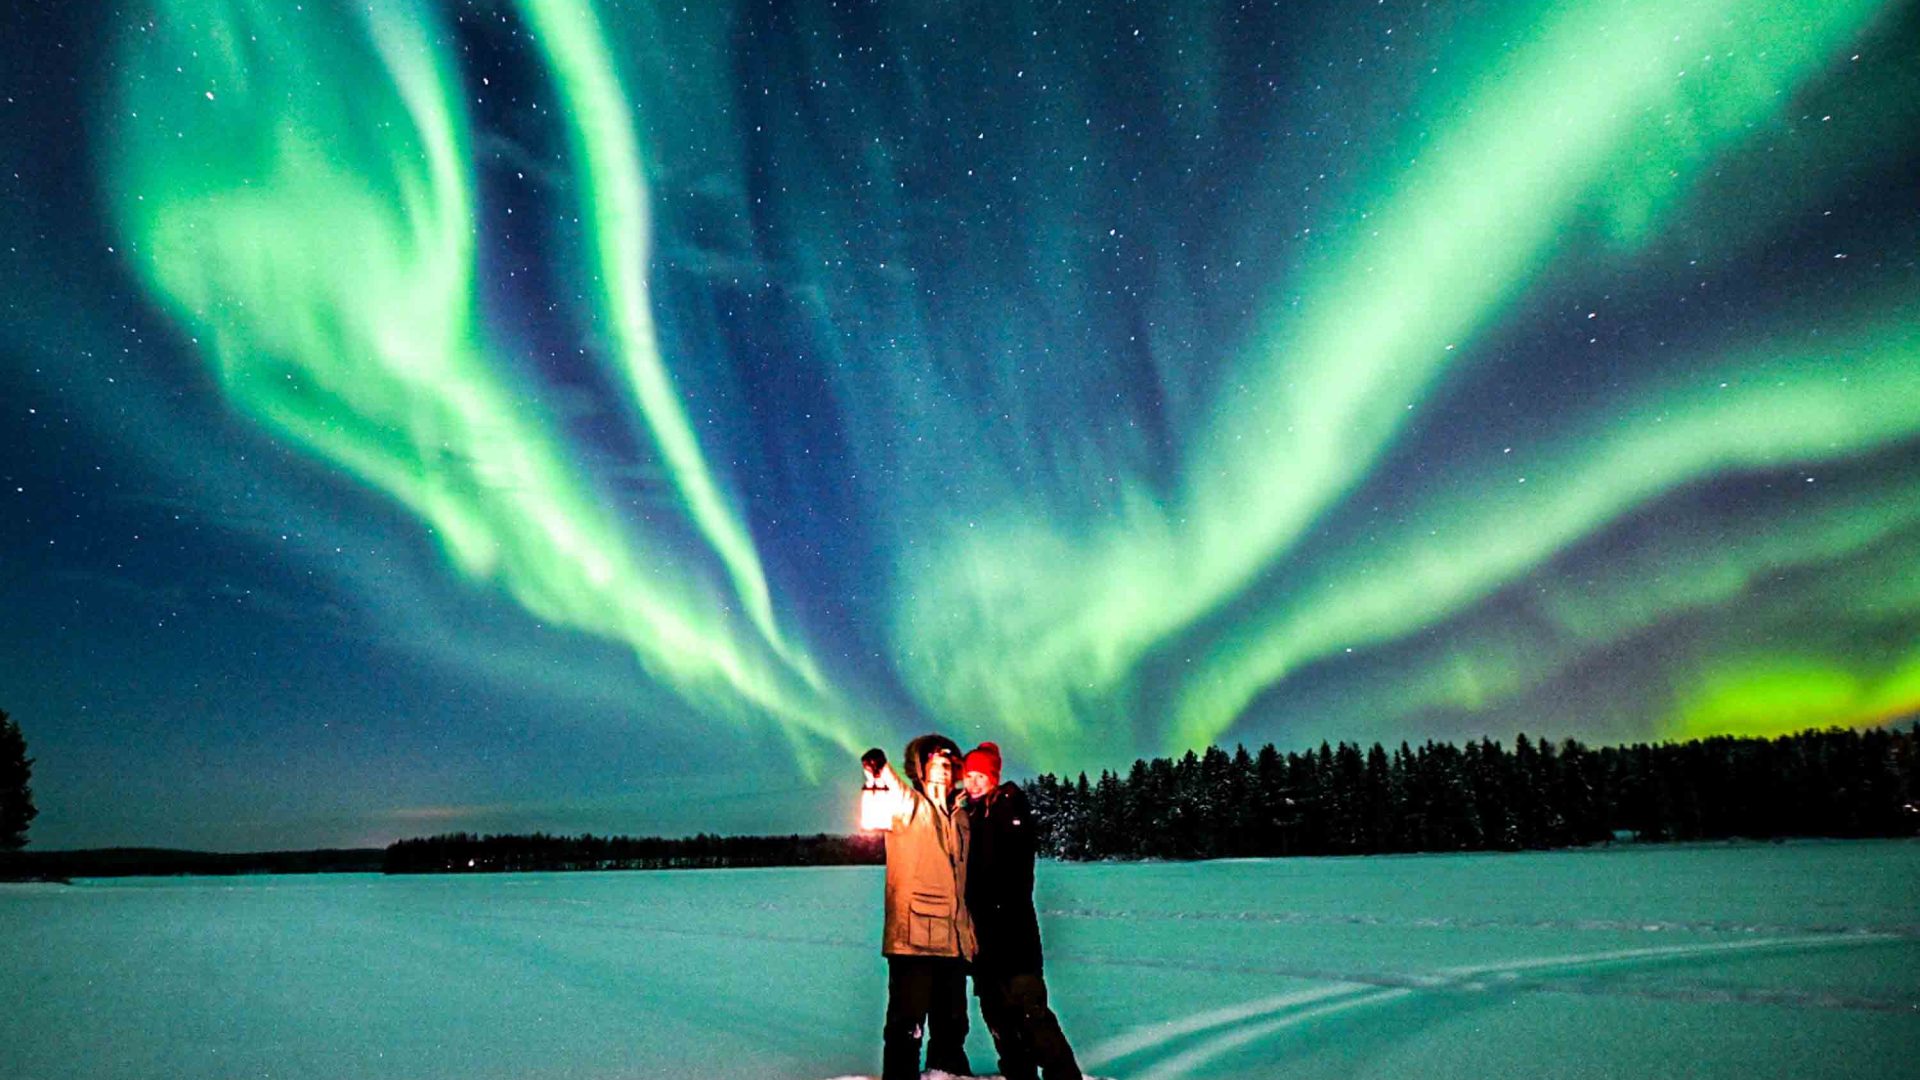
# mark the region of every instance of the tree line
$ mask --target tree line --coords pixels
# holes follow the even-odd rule
[[[722,836],[702,834],[687,838],[528,835],[456,833],[395,842],[386,849],[383,868],[389,874],[464,872],[697,869],[777,866],[878,864],[885,858],[880,837],[865,835]]]
[[[1920,834],[1920,721],[1905,729],[1811,731],[1771,739],[1718,737],[1686,742],[1599,747],[1518,736],[1510,749],[1493,740],[1384,747],[1321,743],[1316,750],[1282,753],[1269,743],[1251,754],[1244,746],[1135,762],[1125,775],[1105,770],[1095,779],[1044,774],[1027,783],[1043,855],[1065,860],[1170,859],[1541,849],[1594,844],[1624,837],[1653,841],[1799,837],[1882,837]],[[365,870],[393,873],[653,869],[876,864],[885,859],[880,835],[629,837],[452,834],[398,841],[384,849],[232,855],[144,850],[20,853],[34,815],[30,759],[18,726],[0,710],[0,877]]]
[[[1720,737],[1688,742],[1602,747],[1517,737],[1510,750],[1495,740],[1364,748],[1348,742],[1282,754],[1271,743],[1252,753],[1215,747],[1175,759],[1136,760],[1125,776],[1105,770],[1095,780],[1039,775],[1029,788],[1044,853],[1065,860],[1158,859],[1545,849],[1606,842],[1619,837],[1666,841],[1748,838],[1905,836],[1917,832],[1915,765],[1919,723],[1906,730],[1815,730],[1772,739]]]

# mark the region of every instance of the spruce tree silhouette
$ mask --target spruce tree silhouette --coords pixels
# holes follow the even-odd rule
[[[10,719],[4,710],[0,710],[0,851],[17,851],[25,846],[29,825],[37,813],[30,784],[33,760],[26,756],[26,743],[18,725]]]

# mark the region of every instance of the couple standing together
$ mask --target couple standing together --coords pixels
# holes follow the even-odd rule
[[[895,774],[878,748],[864,755],[869,791],[885,800],[886,855],[883,948],[890,969],[881,1080],[914,1080],[919,1076],[921,1036],[927,1034],[926,1067],[961,1076],[972,1075],[964,1046],[968,1025],[965,983],[969,973],[1006,1080],[1035,1080],[1043,1069],[1047,1080],[1082,1080],[1074,1055],[1048,1003],[1033,890],[1035,854],[1034,824],[1026,797],[1017,784],[1001,782],[1001,755],[990,741],[961,757],[956,743],[941,735],[925,735],[908,742],[903,763],[905,781]]]

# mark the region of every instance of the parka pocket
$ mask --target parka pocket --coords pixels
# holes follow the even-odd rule
[[[909,900],[908,944],[916,949],[947,950],[954,948],[952,925],[953,915],[953,901],[951,897],[936,893],[914,892]]]

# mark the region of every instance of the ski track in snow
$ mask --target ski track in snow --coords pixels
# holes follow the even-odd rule
[[[1743,989],[1670,982],[1655,986],[1638,986],[1579,979],[1580,970],[1753,952],[1837,947],[1909,940],[1920,935],[1920,927],[1775,927],[1735,922],[1338,916],[1283,912],[1138,912],[1095,909],[1046,910],[1047,917],[1131,921],[1208,921],[1298,925],[1335,924],[1403,928],[1485,930],[1526,929],[1658,933],[1738,934],[1741,940],[1542,955],[1421,972],[1356,972],[1288,965],[1075,953],[1068,962],[1078,966],[1173,970],[1296,979],[1322,984],[1314,988],[1273,995],[1138,1026],[1082,1052],[1082,1067],[1101,1068],[1129,1058],[1145,1070],[1129,1069],[1132,1080],[1172,1080],[1244,1047],[1323,1019],[1432,994],[1547,993],[1697,1003],[1740,1003],[1782,1007],[1901,1013],[1920,1011],[1920,1002],[1827,993],[1793,988]],[[467,913],[462,918],[552,926],[558,921],[649,934],[862,950],[875,947],[871,937],[789,934],[665,925],[638,919],[596,916],[579,900],[568,900],[565,916]],[[1216,1032],[1170,1057],[1157,1056],[1181,1041]],[[922,1080],[941,1080],[944,1074],[928,1073]]]
[[[1406,999],[1422,991],[1481,992],[1498,983],[1501,990],[1593,993],[1691,1001],[1738,1001],[1908,1012],[1920,1004],[1843,998],[1793,991],[1744,991],[1601,987],[1570,988],[1574,985],[1560,982],[1518,984],[1525,973],[1684,959],[1746,951],[1839,946],[1889,940],[1889,935],[1854,934],[1819,938],[1779,938],[1748,941],[1640,948],[1581,954],[1544,956],[1443,969],[1429,976],[1407,976],[1407,986],[1382,986],[1369,979],[1344,980],[1325,987],[1260,999],[1135,1028],[1092,1047],[1082,1055],[1084,1064],[1095,1068],[1147,1053],[1208,1030],[1226,1030],[1135,1075],[1137,1080],[1163,1080],[1184,1075],[1228,1053],[1288,1029],[1331,1016]]]
[[[1676,932],[1765,934],[1860,935],[1920,938],[1920,923],[1874,926],[1798,925],[1716,921],[1601,919],[1570,919],[1495,917],[1403,916],[1360,914],[1259,911],[1220,912],[1136,911],[1090,908],[1043,910],[1042,915],[1064,919],[1143,921],[1206,921],[1308,926],[1359,926],[1422,929],[1525,930],[1627,932]]]
[[[1096,1068],[1143,1055],[1148,1068],[1137,1080],[1160,1080],[1180,1076],[1240,1048],[1312,1022],[1361,1009],[1388,1005],[1422,994],[1472,994],[1495,989],[1509,993],[1547,993],[1699,1003],[1741,1003],[1780,1007],[1904,1013],[1920,1009],[1920,1002],[1835,994],[1794,988],[1743,989],[1670,982],[1652,987],[1579,980],[1580,969],[1701,958],[1748,952],[1837,947],[1905,940],[1911,935],[1856,928],[1755,938],[1753,925],[1729,923],[1598,922],[1585,920],[1551,925],[1641,933],[1699,932],[1738,933],[1743,940],[1632,948],[1573,954],[1559,953],[1441,969],[1434,972],[1351,972],[1301,966],[1076,953],[1069,962],[1078,966],[1191,971],[1292,979],[1323,984],[1313,988],[1265,997],[1140,1026],[1095,1045],[1082,1054],[1084,1067]],[[862,950],[874,947],[871,938],[689,928],[628,919],[581,918],[577,910],[567,919],[641,933]],[[1482,930],[1547,924],[1488,919],[1405,920],[1398,925]],[[1179,1053],[1153,1064],[1154,1051],[1209,1031],[1220,1032]],[[470,918],[548,924],[554,919],[472,913]],[[1355,917],[1341,922],[1383,926],[1389,921]],[[1133,913],[1101,912],[1099,918],[1133,919]],[[1250,918],[1248,922],[1291,921],[1285,914],[1278,919]]]

